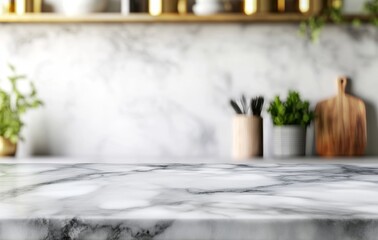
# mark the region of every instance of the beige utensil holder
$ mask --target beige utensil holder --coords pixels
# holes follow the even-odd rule
[[[233,118],[233,158],[236,160],[243,160],[250,159],[254,157],[263,157],[263,120],[261,117],[238,115]]]

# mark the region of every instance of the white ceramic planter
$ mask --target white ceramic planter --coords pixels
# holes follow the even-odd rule
[[[210,15],[222,12],[224,11],[224,5],[223,1],[219,0],[196,0],[196,4],[193,7],[193,12],[197,15]]]
[[[106,10],[108,3],[109,0],[63,0],[65,1],[59,0],[45,0],[44,3],[44,8],[47,9],[52,12],[61,13],[67,15],[83,15],[93,13],[102,12]]]
[[[343,7],[342,7],[344,15],[345,14],[365,14],[364,9],[365,3],[369,0],[344,0],[343,3]]]
[[[273,152],[276,157],[285,157],[304,156],[306,148],[306,128],[302,126],[275,126],[273,129]]]
[[[248,116],[242,115],[238,115],[233,118],[233,158],[236,160],[244,160],[263,156],[263,119],[260,117]]]

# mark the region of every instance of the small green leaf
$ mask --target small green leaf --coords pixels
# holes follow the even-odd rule
[[[9,69],[13,72],[17,71],[16,70],[14,66],[15,65],[13,65],[9,63],[8,64]]]
[[[359,19],[353,19],[352,24],[352,26],[357,28],[361,26],[361,20]]]

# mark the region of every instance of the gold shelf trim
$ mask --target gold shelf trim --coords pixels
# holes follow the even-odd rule
[[[97,14],[78,16],[70,16],[55,14],[49,14],[45,13],[43,14],[35,14],[15,15],[17,14],[0,15],[0,23],[244,23],[276,23],[295,22],[299,22],[308,18],[309,14],[287,13],[279,13],[247,15],[241,14],[221,14],[205,16],[199,16],[191,14],[184,15],[176,14],[166,14],[158,16],[151,16],[147,14],[134,14],[128,15],[101,13],[103,14]],[[362,20],[369,20],[368,16],[350,16],[348,19],[358,18]]]

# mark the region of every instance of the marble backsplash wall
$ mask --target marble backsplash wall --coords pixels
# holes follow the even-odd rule
[[[378,155],[378,93],[378,31],[372,27],[362,27],[358,30],[345,27],[327,27],[319,43],[311,44],[298,36],[297,25],[284,24],[280,25],[204,24],[118,24],[26,25],[2,24],[0,28],[0,66],[3,74],[7,62],[11,62],[34,80],[46,105],[43,109],[30,114],[24,134],[26,141],[20,147],[19,156],[40,155],[87,157],[108,157],[165,158],[208,157],[229,158],[231,148],[231,119],[233,114],[228,104],[229,98],[244,93],[250,96],[261,94],[270,99],[276,94],[285,95],[288,89],[297,89],[314,104],[319,100],[334,95],[336,91],[335,79],[339,75],[347,75],[352,78],[351,91],[367,101],[369,136],[368,155]],[[271,127],[269,117],[265,113],[265,154],[270,157]]]

